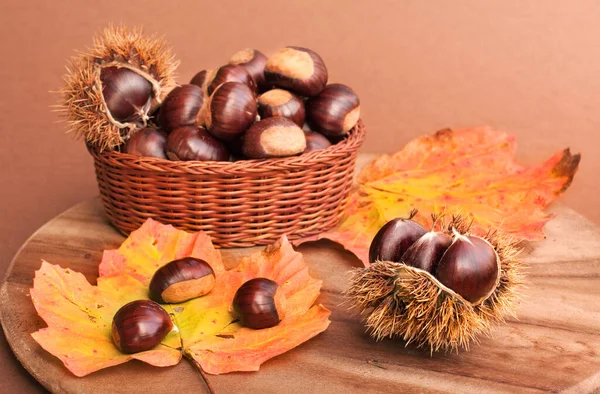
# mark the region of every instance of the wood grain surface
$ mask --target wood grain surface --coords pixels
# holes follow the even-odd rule
[[[236,373],[207,377],[215,393],[276,393],[465,392],[562,392],[580,393],[600,391],[600,229],[573,211],[562,206],[554,206],[553,211],[557,217],[546,226],[546,239],[532,245],[526,258],[528,283],[518,310],[518,318],[496,328],[490,337],[485,337],[468,352],[432,355],[396,340],[386,340],[376,343],[366,335],[359,316],[348,309],[341,294],[346,286],[349,269],[361,265],[354,256],[328,240],[300,246],[313,275],[325,281],[319,301],[332,310],[332,323],[327,331],[295,349],[265,363],[257,373]],[[27,370],[50,391],[57,393],[198,393],[206,390],[202,377],[185,359],[175,367],[157,368],[136,361],[103,370],[82,378],[74,377],[59,360],[43,350],[29,335],[46,325],[36,314],[29,295],[35,270],[39,268],[41,259],[82,272],[94,285],[103,249],[117,248],[124,239],[105,219],[99,200],[93,199],[79,204],[46,224],[27,241],[14,259],[0,294],[0,315],[7,340],[17,357]],[[222,250],[227,268],[235,267],[240,256],[252,253],[257,248]]]

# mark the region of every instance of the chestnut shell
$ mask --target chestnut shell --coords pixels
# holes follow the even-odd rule
[[[169,159],[187,161],[195,160],[202,161],[228,161],[231,156],[226,146],[220,141],[214,138],[205,128],[196,126],[184,126],[175,130],[168,136],[167,141],[166,153]]]
[[[173,324],[168,313],[156,302],[149,300],[136,300],[125,305],[118,310],[113,318],[111,329],[112,337],[114,343],[121,352],[128,354],[137,353],[151,349],[160,343],[173,327]]]
[[[327,136],[342,136],[348,133],[356,124],[360,115],[360,101],[358,97],[350,87],[342,84],[331,84],[326,86],[318,96],[310,98],[306,103],[307,122],[312,129],[321,133]]]
[[[275,281],[264,278],[255,278],[244,283],[237,291],[233,300],[233,311],[243,326],[255,329],[260,329],[272,327],[278,324],[282,317],[283,311],[278,311],[275,298],[279,285]]]
[[[169,133],[178,128],[184,126],[188,126],[197,124],[200,111],[204,102],[204,95],[201,88],[195,85],[187,84],[175,88],[166,96],[160,108],[158,117],[161,128]]]
[[[146,79],[137,73],[126,68],[113,67],[103,67],[100,73],[100,79],[102,83],[102,93],[109,112],[114,119],[120,122],[131,122],[141,118],[141,114],[145,114],[149,109],[151,103],[152,93],[152,84]]]
[[[229,64],[223,66],[216,70],[211,81],[208,81],[207,90],[208,95],[211,95],[217,87],[226,82],[238,82],[247,85],[254,93],[257,89],[257,85],[250,73],[242,66],[233,64]]]
[[[187,257],[171,261],[157,270],[154,274],[149,285],[149,297],[154,301],[161,303],[174,302],[172,301],[163,299],[164,292],[172,286],[186,282],[197,280],[210,275],[214,278],[215,274],[211,266],[203,260],[191,257]],[[178,300],[175,302],[182,302],[187,300],[207,293],[210,289],[198,289],[194,297]],[[199,290],[209,290],[207,292]]]
[[[151,127],[147,127],[132,134],[126,143],[124,149],[126,153],[144,157],[154,157],[163,159],[167,159],[165,151],[166,149],[167,135],[161,131]]]
[[[400,262],[403,256],[410,246],[425,234],[427,230],[419,224],[410,219],[400,218],[396,218],[386,223],[376,234],[370,246],[369,253],[369,261],[371,264],[378,260],[385,261]]]
[[[304,130],[306,141],[306,147],[305,152],[325,149],[332,145],[330,141],[326,137],[321,134],[317,132]]]
[[[264,69],[268,59],[263,53],[255,49],[247,48],[246,49],[239,51],[233,55],[229,61],[230,64],[236,64],[244,67],[248,71],[255,81],[259,89],[263,89],[265,82]]]
[[[269,58],[265,67],[265,78],[267,86],[275,86],[289,90],[300,95],[309,97],[318,95],[323,89],[327,83],[328,77],[328,72],[324,62],[320,56],[315,52],[307,48],[292,46],[288,46],[275,54]]]
[[[257,112],[257,101],[254,93],[247,85],[237,82],[226,82],[218,87],[209,98],[207,106],[206,126],[209,132],[218,139],[228,142],[233,140],[248,129],[256,120]]]
[[[281,89],[274,89],[266,92],[258,97],[258,113],[262,119],[274,117],[283,117],[291,120],[300,127],[304,126],[305,118],[305,109],[303,100],[292,93]]]

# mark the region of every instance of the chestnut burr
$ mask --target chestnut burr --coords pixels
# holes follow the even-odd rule
[[[307,48],[293,46],[289,46],[279,51],[269,58],[265,66],[265,78],[267,86],[275,86],[289,90],[301,96],[305,96],[309,97],[318,95],[322,91],[326,84],[328,79],[328,71],[321,57],[315,52]]]
[[[203,260],[190,257],[184,258],[172,261],[158,269],[153,276],[150,282],[149,289],[149,294],[151,299],[159,303],[179,303],[208,294],[214,286],[215,280],[215,275],[211,266]]]

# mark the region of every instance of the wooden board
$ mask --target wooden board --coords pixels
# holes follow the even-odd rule
[[[349,269],[361,265],[355,257],[329,241],[321,241],[299,247],[314,274],[325,281],[320,301],[332,310],[332,323],[327,331],[295,349],[265,363],[257,373],[238,373],[207,377],[215,393],[252,392],[268,393],[437,392],[523,392],[562,391],[575,393],[600,391],[600,230],[569,208],[557,206],[553,209],[558,216],[546,226],[547,240],[534,244],[527,258],[529,282],[518,311],[518,317],[495,329],[490,338],[483,338],[468,351],[457,354],[434,354],[391,340],[375,343],[365,333],[359,317],[344,305],[341,293],[346,287]],[[34,271],[39,268],[41,259],[81,272],[94,284],[102,251],[118,247],[123,239],[104,217],[99,200],[93,199],[77,205],[46,224],[26,242],[14,259],[0,293],[0,315],[7,340],[17,357],[27,370],[49,390],[58,393],[131,393],[135,392],[174,393],[202,392],[206,388],[199,373],[185,360],[175,367],[157,368],[136,361],[103,370],[82,378],[72,376],[58,359],[41,349],[29,334],[46,325],[35,312],[29,296]],[[223,250],[227,267],[234,267],[240,257],[257,249]]]

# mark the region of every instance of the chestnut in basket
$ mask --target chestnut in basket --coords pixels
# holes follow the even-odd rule
[[[173,328],[173,324],[168,313],[156,302],[148,300],[137,300],[129,303],[120,308],[114,316],[111,329],[112,339],[117,348],[122,352],[128,354],[136,353],[149,350],[158,345],[171,330]]]
[[[235,315],[243,326],[255,329],[261,329],[276,326],[285,316],[286,298],[277,282],[266,278],[255,278],[244,283],[237,291],[233,300],[233,310]]]
[[[228,161],[230,157],[230,153],[224,144],[208,133],[205,128],[198,126],[184,126],[173,131],[167,138],[167,143],[166,154],[169,159],[174,160],[190,161],[191,160],[206,161],[210,160],[215,161]]]
[[[264,69],[267,62],[267,57],[261,52],[255,49],[250,48],[246,48],[234,54],[229,61],[229,64],[236,64],[244,67],[253,78],[255,80],[257,87],[262,88],[265,83]]]
[[[102,93],[108,110],[113,119],[119,122],[128,122],[143,118],[150,108],[152,91],[152,84],[145,78],[139,74],[127,68],[121,68],[113,66],[102,68],[100,75],[100,79],[102,83]]]
[[[161,131],[151,127],[147,127],[134,133],[133,133],[126,143],[124,149],[125,153],[131,154],[144,157],[154,157],[163,159],[167,159],[165,151],[166,149],[167,135]]]
[[[201,71],[194,75],[190,81],[190,83],[199,87],[206,93],[208,76],[211,72],[212,71],[202,70]]]
[[[203,124],[202,119],[203,112],[201,111],[205,98],[201,88],[195,85],[187,84],[175,88],[168,94],[160,108],[159,113],[159,122],[162,129],[169,133],[179,127],[199,124]]]
[[[293,156],[302,153],[306,148],[306,139],[303,130],[290,120],[286,118],[278,117],[261,120],[257,122],[248,129],[244,135],[242,149],[244,156],[248,158],[255,159]]]
[[[223,141],[231,141],[248,129],[251,124],[255,122],[257,114],[257,101],[253,90],[245,84],[237,82],[226,82],[219,86],[213,93],[208,100],[206,108],[206,116],[205,123],[208,130],[215,137]]]
[[[336,137],[345,135],[355,126],[360,116],[360,102],[358,97],[351,88],[342,84],[330,84],[317,96],[309,99],[306,103],[307,122],[313,130],[318,131],[327,136]]]
[[[208,95],[211,95],[217,87],[226,82],[239,82],[247,85],[254,93],[257,88],[256,83],[253,78],[245,68],[239,65],[229,64],[218,68],[215,73],[208,75],[207,86],[207,91]]]
[[[172,261],[158,269],[153,276],[150,282],[149,289],[149,295],[151,299],[159,303],[179,303],[208,294],[213,289],[215,281],[215,274],[212,268],[209,264],[202,260],[190,257],[184,258]]]
[[[298,126],[302,127],[305,120],[305,110],[303,101],[298,97],[288,91],[281,89],[274,89],[266,92],[259,96],[258,101],[258,112],[262,120],[263,119],[273,117],[285,117],[295,122]]]
[[[299,47],[289,46],[276,53],[269,58],[265,67],[265,77],[267,86],[275,86],[289,90],[302,96],[316,96],[322,91],[326,84],[328,79],[328,71],[321,57],[316,53],[310,49]]]
[[[325,149],[330,146],[331,146],[331,142],[327,138],[321,134],[313,131],[305,131],[306,145],[305,153],[306,152]]]

